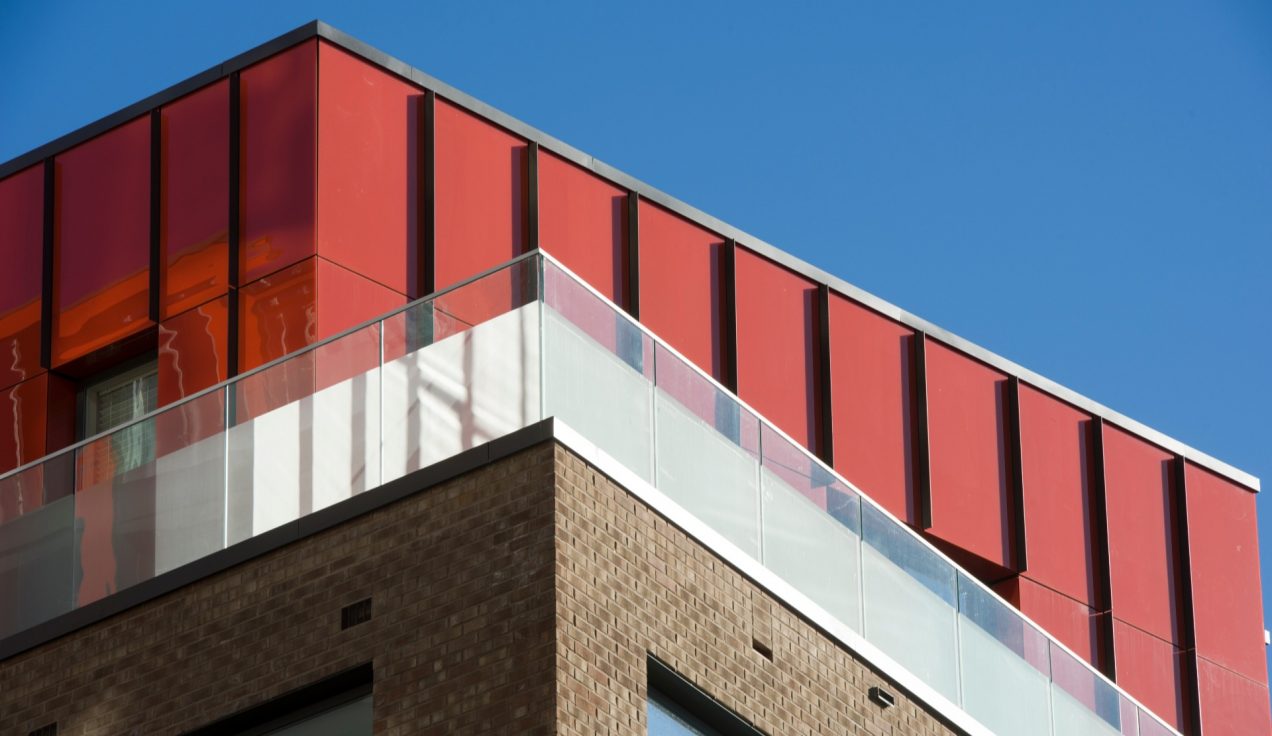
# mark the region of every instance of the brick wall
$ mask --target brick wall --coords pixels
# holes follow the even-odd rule
[[[367,661],[373,662],[376,734],[549,733],[553,723],[552,447],[541,445],[288,546],[0,663],[0,733],[24,736],[32,729],[57,720],[60,734],[174,734],[203,725]],[[340,608],[369,596],[374,600],[370,621],[341,632]]]
[[[382,735],[476,733],[644,734],[646,706],[646,655],[652,652],[686,678],[770,734],[949,734],[939,721],[815,629],[562,446],[541,444],[242,564],[0,663],[0,733],[20,735],[56,720],[60,734],[176,734],[211,723],[368,661],[374,668],[375,733]],[[340,610],[368,596],[373,599],[373,619],[342,632]],[[898,706],[885,712],[867,701],[867,690],[878,683],[898,696]],[[755,650],[753,640],[773,650],[771,661]]]
[[[558,733],[579,736],[645,733],[646,655],[651,652],[685,678],[770,735],[813,734],[929,735],[956,733],[821,632],[568,450],[558,447],[557,539]],[[897,697],[897,705],[885,711],[867,700],[870,686],[880,685]],[[754,641],[771,650],[772,661],[755,649]]]

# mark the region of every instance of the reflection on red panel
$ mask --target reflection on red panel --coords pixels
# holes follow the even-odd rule
[[[241,231],[240,284],[244,284],[313,255],[315,245],[317,42],[310,40],[240,72],[241,131]]]
[[[507,261],[523,251],[526,240],[525,205],[525,177],[528,146],[523,140],[439,98],[435,110],[435,287],[440,289]]]
[[[161,316],[175,315],[225,293],[228,286],[229,106],[228,82],[223,80],[162,107],[160,238],[162,273]]]
[[[1272,720],[1269,713],[1269,694],[1267,686],[1259,682],[1252,681],[1203,658],[1196,658],[1200,696],[1202,735],[1207,736],[1244,736],[1248,734],[1266,734],[1272,731]]]
[[[931,533],[941,539],[1002,567],[1011,568],[1006,427],[1003,411],[1007,377],[995,370],[929,339],[926,353],[932,518]]]
[[[423,91],[325,42],[319,44],[318,173],[318,254],[402,294],[419,294],[414,280],[417,233],[417,148]]]
[[[43,224],[43,166],[34,166],[0,181],[0,263],[5,264],[0,270],[0,387],[6,387],[27,379],[40,372],[40,333]]]
[[[45,373],[0,391],[0,474],[34,461],[71,443],[74,438],[75,384],[52,374]],[[70,490],[60,472],[46,473],[41,465],[0,481],[0,523],[32,511],[44,504],[65,496]]]
[[[56,156],[57,191],[54,278],[55,310],[52,360],[55,367],[149,327],[149,297],[150,123],[144,116]]]
[[[877,314],[833,292],[830,297],[830,373],[835,468],[846,478],[898,517],[912,524],[919,523],[914,503],[912,391],[914,337],[911,329]]]
[[[1079,656],[1094,665],[1098,650],[1098,620],[1096,611],[1080,602],[1061,594],[1023,576],[1016,576],[993,586],[996,591]]]
[[[701,368],[717,379],[723,378],[721,269],[723,238],[643,200],[639,203],[639,306],[641,322]]]
[[[249,370],[315,342],[317,329],[316,286],[316,259],[310,258],[289,268],[242,287],[239,291],[239,358],[241,371]]]
[[[1114,623],[1114,643],[1118,685],[1175,728],[1179,728],[1183,722],[1183,653],[1171,644],[1115,618]]]
[[[818,402],[816,393],[817,335],[817,302],[818,288],[816,284],[741,247],[736,250],[736,294],[738,395],[805,447],[817,451]]]
[[[1095,584],[1089,500],[1089,446],[1090,416],[1036,389],[1022,384],[1020,390],[1021,444],[1023,471],[1023,489],[1029,576],[1052,588],[1089,605],[1095,606]]]
[[[1197,653],[1261,683],[1267,683],[1267,671],[1262,633],[1263,626],[1255,494],[1206,470],[1189,464],[1186,468],[1188,526]]]
[[[1168,641],[1179,643],[1176,604],[1177,571],[1173,488],[1170,479],[1172,454],[1107,424],[1104,433],[1106,498],[1113,611],[1116,617]]]
[[[625,306],[624,278],[627,195],[625,191],[601,178],[549,153],[541,151],[538,168],[540,245],[583,279],[617,304]]]
[[[48,379],[47,375],[42,375],[10,387],[0,392],[0,474],[37,459],[46,454],[46,414]]]
[[[227,379],[229,295],[227,295],[166,320],[160,324],[158,332],[158,406],[164,406]]]
[[[315,339],[320,340],[382,315],[406,303],[404,296],[348,270],[319,258],[317,262],[318,327]]]

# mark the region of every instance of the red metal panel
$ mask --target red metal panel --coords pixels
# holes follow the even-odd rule
[[[817,335],[818,331],[817,303],[818,289],[816,284],[741,247],[736,250],[735,266],[738,379],[738,395],[803,446],[816,451],[818,410],[815,370],[818,359]]]
[[[1204,658],[1196,658],[1200,696],[1201,736],[1246,736],[1252,734],[1267,734],[1272,732],[1272,719],[1269,712],[1269,693],[1266,684],[1250,680]]]
[[[914,507],[913,436],[913,331],[833,292],[829,304],[831,394],[835,467],[840,473],[898,517],[916,525],[919,515]]]
[[[158,329],[158,406],[164,406],[227,379],[229,295],[227,295],[163,321]]]
[[[1096,586],[1090,507],[1090,416],[1037,389],[1021,384],[1020,391],[1021,442],[1026,539],[1028,548],[1028,575],[1041,583],[1094,607]]]
[[[639,203],[639,305],[641,322],[717,380],[723,377],[721,265],[723,238],[643,200]]]
[[[931,534],[1000,567],[1012,568],[1006,426],[1004,412],[1007,376],[950,348],[929,340],[926,354],[932,518]]]
[[[19,383],[0,392],[0,473],[6,472],[43,456],[46,452],[46,418],[48,383],[48,375],[41,375],[27,381]]]
[[[1188,464],[1186,470],[1187,507],[1197,653],[1262,684],[1268,683],[1263,638],[1263,622],[1255,494],[1204,469]]]
[[[417,294],[418,288],[413,279],[416,271],[418,154],[422,90],[325,42],[319,44],[318,145],[318,254],[402,294]]]
[[[625,305],[624,278],[625,269],[626,191],[601,178],[547,152],[541,151],[538,168],[540,245],[600,292],[619,305]]]
[[[1170,478],[1173,455],[1119,429],[1106,425],[1104,434],[1106,495],[1113,612],[1116,617],[1167,641],[1179,643],[1177,612],[1177,571],[1173,488]]]
[[[245,284],[298,262],[315,252],[317,41],[310,40],[243,70],[240,76],[240,193],[241,199],[240,284]]]
[[[1119,620],[1114,619],[1114,643],[1117,672],[1117,683],[1157,715],[1176,728],[1180,728],[1184,719],[1183,674],[1185,654],[1170,643]]]
[[[443,288],[508,260],[523,252],[526,241],[526,179],[527,142],[439,98],[435,110],[435,287]]]
[[[310,258],[281,271],[242,287],[239,291],[239,352],[240,370],[246,371],[299,349],[315,341],[317,329],[316,283],[316,258]]]
[[[1098,613],[1087,605],[1048,588],[1024,576],[1016,576],[993,586],[996,591],[1079,656],[1093,664],[1098,653]]]
[[[404,296],[342,267],[319,258],[316,263],[318,324],[315,339],[320,340],[339,333],[383,314],[406,303]]]
[[[5,264],[0,270],[0,387],[7,387],[32,377],[40,372],[40,337],[43,212],[43,166],[34,166],[0,181],[0,263]]]
[[[149,327],[150,201],[150,122],[144,116],[56,156],[57,189],[54,288],[53,366],[59,366]]]
[[[175,315],[226,293],[228,282],[229,112],[229,83],[222,80],[165,106],[161,110],[161,185],[160,232],[162,297],[160,314],[164,317]]]

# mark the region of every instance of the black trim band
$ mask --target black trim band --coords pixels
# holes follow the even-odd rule
[[[1011,536],[1016,572],[1025,572],[1028,568],[1027,539],[1024,486],[1021,409],[1020,404],[1020,379],[1010,375],[1006,389],[1005,416],[1004,420],[1007,446],[1007,452],[1009,500],[1012,506],[1011,511],[1012,525]]]
[[[926,351],[927,335],[921,331],[915,331],[913,357],[914,365],[914,411],[916,448],[914,460],[916,475],[916,489],[918,496],[919,525],[923,529],[930,529],[933,525],[931,474],[928,417],[929,413],[926,368]]]
[[[626,246],[627,250],[627,301],[626,310],[634,319],[639,319],[640,290],[639,225],[639,205],[640,195],[634,191],[629,191],[627,198]]]

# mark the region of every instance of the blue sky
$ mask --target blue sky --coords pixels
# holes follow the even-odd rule
[[[316,17],[793,254],[1113,408],[1272,483],[1272,352],[1266,332],[1272,315],[1272,5],[1256,0],[1030,3],[1009,2],[713,3],[381,3],[319,2],[107,3],[0,1],[0,139],[2,162]],[[1272,503],[1260,497],[1265,611],[1271,608]]]

